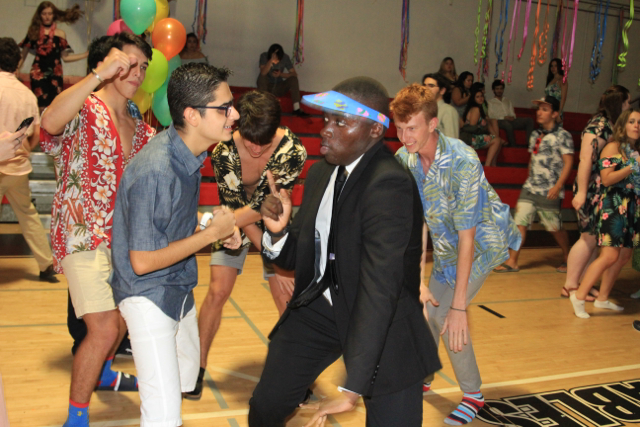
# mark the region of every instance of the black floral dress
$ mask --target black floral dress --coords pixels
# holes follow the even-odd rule
[[[46,107],[50,105],[53,100],[63,89],[63,67],[61,61],[63,51],[71,49],[66,39],[54,35],[55,30],[51,29],[48,35],[44,35],[37,40],[29,39],[28,36],[20,43],[20,47],[30,49],[35,56],[30,72],[31,89],[37,98],[39,107]]]
[[[270,192],[266,174],[267,169],[271,171],[278,185],[287,190],[292,190],[298,177],[302,171],[307,157],[306,150],[298,137],[284,126],[285,134],[268,161],[262,173],[258,184],[250,200],[245,192],[242,180],[242,167],[240,157],[233,139],[218,143],[211,155],[211,160],[215,175],[219,196],[220,204],[235,210],[248,205],[254,210],[259,212],[263,201]],[[262,227],[261,221],[257,224]],[[215,243],[213,249],[217,249]]]
[[[598,246],[604,246],[632,248],[638,246],[640,238],[639,230],[640,220],[640,199],[635,195],[633,180],[629,176],[617,183],[607,187],[602,186],[601,198],[598,207],[598,218],[596,226],[596,234]],[[617,171],[629,165],[629,161],[624,159],[620,154],[615,156],[603,158],[598,161],[599,170],[613,168]]]
[[[598,164],[601,150],[599,150],[598,138],[607,141],[612,136],[613,132],[611,124],[607,118],[600,114],[598,114],[591,118],[582,133],[582,139],[587,134],[592,134],[596,136],[592,141],[591,172],[589,178],[585,202],[581,208],[576,211],[578,222],[578,228],[581,233],[596,234],[596,228],[598,217],[598,207],[601,195],[601,181]],[[578,182],[576,177],[573,187],[574,196],[578,191]]]

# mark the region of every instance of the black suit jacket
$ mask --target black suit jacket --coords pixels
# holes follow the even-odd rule
[[[338,294],[331,288],[333,308],[347,372],[345,388],[365,396],[381,395],[396,392],[415,384],[441,367],[434,340],[422,312],[419,294],[423,217],[422,205],[414,178],[396,161],[381,140],[365,154],[347,180],[338,203],[334,228]],[[336,167],[322,160],[310,168],[305,184],[303,202],[291,225],[287,240],[279,256],[271,261],[282,268],[295,271],[295,288],[291,302],[304,292],[314,277],[315,249],[315,226],[318,209],[331,176]],[[271,337],[286,320],[291,309],[288,307],[272,332]],[[319,289],[317,298],[324,298]]]

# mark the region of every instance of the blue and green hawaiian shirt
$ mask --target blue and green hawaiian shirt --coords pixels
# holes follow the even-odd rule
[[[408,168],[414,177],[419,187],[425,218],[434,246],[432,275],[440,282],[455,287],[458,252],[458,231],[476,227],[474,257],[469,282],[479,279],[506,260],[509,256],[508,248],[516,250],[520,247],[521,236],[510,214],[510,207],[503,203],[485,177],[483,169],[475,151],[462,141],[446,137],[438,132],[439,138],[434,160],[426,176],[416,153],[410,155],[403,146],[396,154],[397,159]]]

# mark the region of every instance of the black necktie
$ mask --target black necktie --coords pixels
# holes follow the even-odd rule
[[[324,279],[329,280],[328,284],[332,285],[336,294],[338,293],[338,280],[335,265],[335,243],[334,228],[335,230],[337,207],[339,198],[345,183],[348,177],[348,173],[344,166],[339,166],[335,182],[330,231],[327,246],[327,260],[324,275]]]
[[[320,236],[316,230],[315,243],[315,251],[316,255],[315,266],[315,277],[305,290],[293,300],[289,303],[288,307],[292,309],[306,305],[319,296],[327,287],[332,285],[335,293],[338,294],[338,283],[335,269],[334,242],[334,237],[333,232],[336,219],[337,205],[341,192],[348,177],[348,173],[344,166],[340,166],[335,180],[332,211],[330,230],[327,245],[327,253],[323,278],[319,282],[318,279],[320,272],[320,264],[321,260],[319,255],[321,251]]]

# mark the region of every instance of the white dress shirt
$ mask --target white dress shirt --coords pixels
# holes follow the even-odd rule
[[[493,119],[502,120],[506,117],[510,116],[515,118],[516,116],[514,108],[511,101],[504,96],[501,101],[497,98],[494,98],[488,101],[488,114],[489,118]]]

